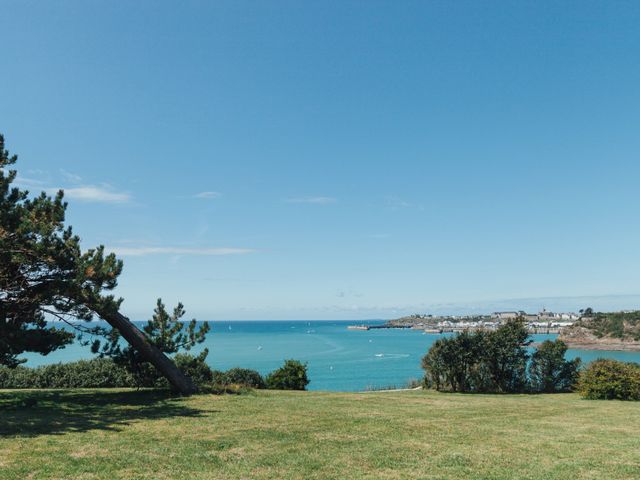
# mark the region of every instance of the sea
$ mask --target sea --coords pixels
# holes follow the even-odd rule
[[[265,374],[281,366],[286,359],[295,359],[308,364],[309,390],[342,391],[360,391],[389,388],[403,388],[412,380],[417,380],[423,377],[420,361],[434,341],[443,336],[439,334],[428,334],[418,330],[398,329],[348,330],[348,325],[381,325],[385,320],[353,321],[210,321],[211,330],[203,343],[192,349],[193,354],[209,348],[208,363],[213,369],[224,370],[235,367],[249,368]],[[27,359],[26,367],[93,358],[90,348],[75,342],[46,356],[35,354],[22,355]],[[640,352],[568,350],[567,358],[581,357],[585,363],[602,357],[628,361],[640,362]],[[546,339],[555,339],[557,335],[531,335],[533,342],[540,342]],[[140,327],[147,322],[133,322]]]

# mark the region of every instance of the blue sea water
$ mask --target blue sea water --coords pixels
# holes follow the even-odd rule
[[[209,351],[208,362],[212,368],[224,370],[234,367],[250,368],[265,374],[281,366],[285,359],[296,359],[308,363],[309,390],[355,391],[392,386],[402,387],[411,379],[421,379],[420,360],[433,342],[442,336],[437,334],[426,334],[417,330],[400,329],[348,330],[347,326],[357,322],[349,321],[209,321],[212,328],[204,343],[193,349],[195,353],[206,347]],[[31,366],[84,359],[93,357],[89,349],[76,343],[46,356],[31,354],[24,356],[28,358],[27,366]],[[621,352],[569,350],[568,358],[580,357],[586,362],[602,357],[640,362],[640,352]],[[556,335],[533,335],[532,339],[537,342],[547,339],[555,339]],[[379,325],[385,321],[363,321],[356,324]]]

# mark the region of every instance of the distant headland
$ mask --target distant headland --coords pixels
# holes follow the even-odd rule
[[[519,310],[495,312],[483,315],[445,315],[415,314],[387,321],[382,325],[349,325],[350,330],[366,330],[382,328],[391,329],[413,329],[436,334],[472,330],[493,330],[508,320],[517,319],[524,321],[530,334],[557,334],[571,349],[601,350],[640,351],[640,310],[601,313],[588,308],[577,312],[552,312],[544,309],[534,314]]]

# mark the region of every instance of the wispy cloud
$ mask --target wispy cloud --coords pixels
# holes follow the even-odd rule
[[[400,208],[409,208],[414,207],[412,203],[408,202],[401,198],[393,196],[386,196],[385,198],[385,202],[387,206],[395,209]]]
[[[121,204],[130,202],[133,199],[129,193],[117,191],[114,187],[105,183],[98,185],[82,184],[82,177],[61,169],[60,173],[68,183],[74,184],[74,186],[67,188],[63,186],[50,186],[58,183],[50,180],[44,180],[18,175],[15,180],[14,184],[19,187],[28,189],[34,191],[44,191],[50,194],[54,194],[63,189],[66,198],[86,202]],[[38,175],[47,173],[39,170],[34,170],[33,173]]]
[[[334,197],[320,196],[311,196],[307,197],[301,197],[291,198],[284,200],[288,203],[307,204],[317,204],[321,205],[334,203],[338,200]]]
[[[157,255],[188,255],[211,256],[237,255],[255,253],[257,250],[244,248],[211,248],[207,247],[203,248],[171,247],[113,247],[106,250],[121,256],[134,256]]]
[[[60,172],[65,179],[70,182],[75,183],[81,183],[82,181],[82,177],[76,174],[67,171],[61,168]]]
[[[45,188],[46,182],[36,179],[32,178],[24,177],[18,174],[14,181],[14,185],[21,188],[34,188],[38,189],[39,188],[44,190]]]
[[[213,199],[218,198],[222,196],[222,193],[214,191],[203,191],[205,192],[201,192],[194,195],[194,198],[205,199]]]
[[[87,202],[92,202],[118,204],[126,203],[131,200],[131,196],[127,193],[117,192],[107,186],[101,186],[87,185],[63,189],[66,197],[72,199]],[[57,189],[49,189],[53,191],[57,191]]]
[[[407,201],[405,199],[395,196],[385,196],[384,200],[386,208],[390,210],[411,209],[420,211],[424,211],[424,208],[422,204],[418,204]]]

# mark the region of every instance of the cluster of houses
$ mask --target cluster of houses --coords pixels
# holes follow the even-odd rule
[[[459,316],[414,315],[408,318],[401,319],[402,326],[410,326],[417,329],[423,329],[428,332],[442,332],[481,329],[495,329],[506,321],[512,319],[521,318],[525,320],[528,330],[533,333],[557,333],[563,328],[570,326],[579,319],[580,315],[573,313],[561,313],[551,312],[544,309],[536,314],[530,314],[523,311],[509,311],[495,312],[489,315]]]
[[[536,314],[529,314],[523,311],[516,311],[494,312],[491,317],[501,320],[513,319],[519,317],[523,317],[528,322],[543,322],[547,323],[549,322],[568,323],[570,324],[579,319],[580,315],[573,313],[557,313],[548,311],[545,309]]]
[[[566,313],[562,313],[550,312],[544,309],[536,314],[529,314],[523,311],[515,312],[496,312],[492,315],[497,319],[501,321],[514,318],[523,317],[529,329],[537,332],[538,330],[551,329],[558,331],[560,329],[571,326],[574,322],[580,319],[580,315],[572,312]]]

